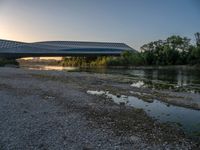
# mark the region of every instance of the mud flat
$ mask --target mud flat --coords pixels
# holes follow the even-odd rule
[[[117,104],[110,98],[103,95],[95,95],[88,93],[88,90],[108,91],[117,97],[121,97],[122,95],[133,96],[152,102],[151,99],[171,99],[177,99],[181,97],[185,97],[183,93],[172,93],[165,90],[163,95],[158,91],[153,91],[149,89],[145,89],[130,86],[129,79],[125,79],[119,76],[80,72],[47,71],[29,70],[17,68],[0,68],[0,149],[194,149],[198,149],[199,145],[198,141],[191,138],[183,132],[183,130],[177,126],[166,123],[162,123],[151,117],[142,109],[127,105],[122,102]],[[184,99],[188,99],[194,103],[199,103],[191,98],[187,97]]]

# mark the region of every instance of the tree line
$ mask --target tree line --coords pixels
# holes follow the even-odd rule
[[[167,38],[166,40],[160,40],[156,41],[146,44],[141,47],[142,52],[141,53],[144,60],[144,63],[148,65],[178,65],[195,64],[199,64],[200,62],[200,33],[196,33],[195,35],[196,39],[196,45],[192,45],[190,42],[191,40],[186,37],[176,36],[175,35]]]
[[[123,53],[120,57],[99,57],[95,58],[79,57],[64,58],[61,64],[65,66],[124,66],[155,65],[199,65],[200,63],[200,33],[196,33],[195,35],[196,43],[194,44],[191,43],[191,39],[187,38],[188,37],[183,37],[176,35],[171,36],[164,40],[160,40],[152,42],[149,43],[142,46],[140,52],[135,52],[127,51]]]

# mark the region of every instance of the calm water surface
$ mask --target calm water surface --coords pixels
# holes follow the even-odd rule
[[[32,65],[34,66],[28,65],[30,66],[23,66],[21,67],[26,68],[40,70],[50,70],[69,71],[88,72],[99,73],[114,74],[118,74],[126,76],[133,77],[140,80],[149,81],[157,81],[161,83],[164,83],[173,84],[177,86],[193,86],[199,88],[200,88],[200,69],[190,69],[181,67],[181,68],[176,67],[174,68],[168,68],[154,69],[150,68],[142,69],[118,69],[98,68],[94,69],[90,68],[86,68],[86,69],[75,67],[70,67],[54,66],[36,65]]]
[[[195,69],[181,68],[164,68],[160,69],[81,69],[81,71],[93,72],[104,73],[114,74],[118,74],[130,77],[132,77],[138,81],[143,82],[145,87],[160,89],[173,89],[179,91],[184,91],[189,92],[196,93],[200,92],[200,70]]]
[[[195,93],[199,94],[200,90],[200,70],[195,69],[179,68],[173,68],[151,69],[82,69],[71,67],[47,66],[29,66],[28,69],[47,70],[69,71],[84,72],[115,74],[124,75],[124,77],[132,77],[133,81],[132,86],[136,86],[141,87],[143,86],[151,88],[166,89],[171,89],[177,91],[182,91]],[[156,119],[162,122],[170,122],[177,123],[182,126],[185,131],[189,133],[196,133],[200,134],[200,111],[182,107],[170,105],[170,106],[165,103],[156,100],[155,99],[153,103],[149,103],[135,97],[131,96],[127,96],[119,98],[114,95],[107,93],[103,91],[88,91],[92,94],[100,95],[105,94],[109,97],[113,99],[114,102],[118,103],[122,101],[127,103],[125,104],[131,106],[138,108],[142,108],[147,114]]]
[[[132,96],[128,96],[122,95],[121,97],[117,97],[117,96],[112,94],[108,92],[102,91],[94,91],[88,90],[87,92],[88,94],[97,95],[106,95],[107,97],[112,99],[115,103],[119,104],[123,101],[125,105],[131,106],[142,109],[150,116],[156,119],[161,122],[167,122],[175,124],[182,127],[186,132],[192,135],[196,135],[195,134],[200,132],[200,111],[182,107],[171,105],[167,105],[169,104],[156,100],[155,100],[151,103],[144,101],[136,97]]]

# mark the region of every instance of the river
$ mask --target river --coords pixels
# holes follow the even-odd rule
[[[176,92],[181,92],[199,94],[200,92],[200,70],[190,68],[186,67],[173,67],[151,68],[146,68],[124,69],[119,69],[98,68],[94,69],[88,68],[87,69],[72,67],[50,66],[23,66],[22,68],[34,69],[39,70],[54,70],[68,72],[68,71],[79,72],[86,72],[106,74],[113,74],[117,75],[117,74],[132,78],[133,82],[131,86],[142,88],[152,88],[160,90],[171,89]],[[138,108],[142,108],[147,114],[161,122],[172,122],[177,124],[181,127],[187,132],[193,135],[198,135],[199,137],[200,131],[200,111],[173,105],[169,105],[166,103],[159,101],[155,99],[153,103],[149,103],[147,102],[132,96],[128,96],[124,98],[119,98],[115,95],[109,94],[111,93],[102,92],[99,94],[105,94],[113,99],[114,102],[118,103],[121,101],[126,101],[128,106],[132,106]],[[96,94],[99,95],[98,91],[89,91],[94,93],[97,92]],[[197,102],[200,102],[200,99],[196,99]]]

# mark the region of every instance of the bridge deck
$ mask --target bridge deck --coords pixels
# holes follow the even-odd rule
[[[13,57],[17,58],[28,57],[34,57],[39,56],[37,57],[44,56],[118,56],[125,51],[136,51],[124,43],[116,43],[96,42],[85,42],[65,41],[52,41],[40,42],[28,43],[12,41],[4,40],[0,40],[0,57]]]

